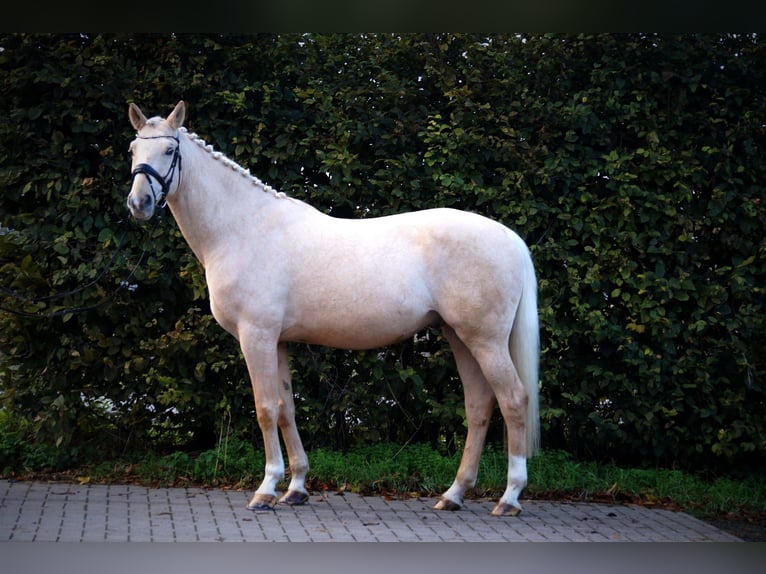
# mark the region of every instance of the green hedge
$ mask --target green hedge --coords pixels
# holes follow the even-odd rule
[[[124,204],[129,178],[127,102],[136,101],[148,115],[166,115],[180,98],[188,103],[188,127],[272,185],[338,217],[366,217],[436,206],[452,206],[486,214],[516,229],[531,246],[539,275],[542,351],[541,387],[543,444],[581,457],[707,469],[762,466],[766,452],[764,311],[766,139],[766,51],[762,38],[751,35],[308,35],[0,35],[0,285],[34,299],[97,281],[95,285],[60,300],[37,302],[3,295],[2,306],[30,313],[64,312],[48,319],[0,312],[0,400],[27,422],[31,439],[59,446],[62,459],[178,444],[206,448],[231,428],[260,442],[247,375],[236,344],[211,318],[202,273],[169,214],[156,227],[131,221]],[[307,447],[344,448],[363,441],[428,442],[453,451],[463,438],[462,393],[451,359],[436,330],[380,352],[354,353],[297,345],[292,350],[299,423]],[[66,314],[66,309],[101,304],[88,311]],[[489,439],[502,440],[499,419]]]

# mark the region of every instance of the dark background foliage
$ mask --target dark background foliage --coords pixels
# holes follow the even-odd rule
[[[766,51],[762,38],[751,35],[477,35],[473,34],[85,35],[6,34],[0,37],[0,285],[29,298],[23,301],[5,292],[1,306],[43,317],[0,312],[0,401],[24,420],[29,440],[58,446],[58,463],[164,446],[209,447],[221,433],[233,430],[260,442],[246,370],[235,341],[211,320],[202,272],[168,213],[157,226],[131,222],[124,204],[129,178],[127,103],[134,101],[149,115],[166,115],[180,98],[188,103],[188,127],[270,184],[337,217],[368,217],[436,206],[451,206],[486,214],[516,229],[531,246],[539,275],[542,340],[541,407],[544,446],[585,458],[699,469],[762,466],[766,452],[764,311],[766,138]],[[437,331],[429,331],[389,349],[357,353],[294,344],[292,364],[299,420],[306,447],[345,448],[363,441],[427,442],[450,451],[459,448],[463,436],[462,395],[450,355]],[[59,300],[34,301],[96,280],[94,285]],[[503,440],[498,419],[489,440]]]

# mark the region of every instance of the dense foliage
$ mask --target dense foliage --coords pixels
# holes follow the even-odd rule
[[[202,272],[168,213],[157,226],[130,221],[124,202],[129,176],[127,103],[135,100],[148,115],[166,115],[180,98],[188,103],[188,127],[270,184],[339,217],[368,217],[435,206],[451,206],[484,213],[516,229],[530,244],[539,274],[543,347],[541,377],[543,444],[582,457],[699,468],[763,465],[766,453],[764,277],[766,273],[766,126],[766,47],[761,37],[745,35],[297,35],[10,35],[0,36],[0,282],[3,307],[31,315],[0,311],[0,401],[23,420],[28,438],[56,446],[59,459],[172,444],[206,449],[230,429],[259,441],[249,382],[235,341],[211,320]],[[462,395],[450,355],[436,330],[382,351],[356,353],[296,345],[291,350],[300,427],[307,447],[343,448],[372,441],[425,442],[455,450],[462,437]],[[35,299],[88,286],[59,300]],[[498,419],[489,439],[502,440]]]

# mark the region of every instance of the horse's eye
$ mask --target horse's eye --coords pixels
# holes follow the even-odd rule
[[[165,155],[169,156],[173,154],[174,152],[174,148],[171,146],[169,146],[166,151],[165,154]]]

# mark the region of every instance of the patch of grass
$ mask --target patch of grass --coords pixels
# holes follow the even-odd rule
[[[345,453],[323,449],[319,449],[309,453],[311,469],[308,478],[314,484],[330,488],[346,487],[361,492],[416,492],[431,495],[445,489],[451,483],[458,465],[458,459],[443,456],[426,445],[409,445],[405,447],[389,444],[375,445],[355,448]]]
[[[584,500],[602,500],[627,501],[648,506],[659,505],[679,508],[704,518],[723,514],[738,514],[763,515],[766,511],[766,478],[755,474],[742,479],[728,477],[706,478],[700,475],[675,469],[653,469],[625,468],[610,464],[575,461],[565,452],[545,452],[529,461],[529,478],[528,495],[542,497],[548,495],[555,497],[566,495]]]
[[[757,474],[740,479],[722,476],[710,478],[678,470],[621,468],[615,465],[573,460],[566,452],[544,451],[528,462],[529,483],[523,495],[528,498],[583,501],[624,502],[681,509],[703,518],[728,515],[754,517],[761,520],[766,516],[766,478]],[[263,451],[236,437],[226,437],[213,449],[195,453],[177,452],[166,454],[145,453],[136,458],[94,462],[60,472],[51,471],[50,457],[56,457],[55,448],[25,442],[23,434],[11,425],[5,424],[0,429],[0,477],[71,479],[83,482],[134,483],[157,486],[223,486],[235,488],[255,488],[262,478],[265,458]],[[344,453],[322,448],[309,452],[310,469],[308,477],[309,488],[315,490],[348,489],[360,493],[403,495],[435,495],[445,490],[452,483],[460,461],[460,454],[449,456],[441,454],[427,445],[376,444],[352,448]],[[506,488],[507,456],[501,448],[488,445],[482,454],[477,485],[467,496],[498,498]],[[286,488],[286,480],[279,487]]]
[[[754,475],[741,479],[722,477],[709,479],[699,475],[672,469],[623,468],[616,465],[573,460],[569,454],[559,451],[544,451],[528,462],[529,483],[525,491],[526,498],[611,502],[629,502],[644,505],[681,509],[701,517],[710,517],[725,514],[763,516],[766,511],[766,478]],[[415,491],[430,495],[437,494],[449,487],[459,464],[460,454],[450,457],[442,455],[425,445],[410,445],[404,448],[386,444],[354,449],[345,454],[332,451],[318,450],[309,454],[312,467],[310,475],[314,484],[324,483],[328,488],[346,487],[360,491],[405,493]],[[507,456],[502,450],[488,445],[482,454],[477,485],[470,494],[496,498],[502,494],[506,486]]]
[[[263,452],[255,450],[251,444],[241,440],[230,440],[212,449],[195,453],[190,453],[179,451],[163,455],[149,453],[136,460],[122,460],[83,466],[76,471],[78,478],[96,482],[131,482],[157,486],[229,486],[246,488],[256,485],[262,474],[265,458]]]

